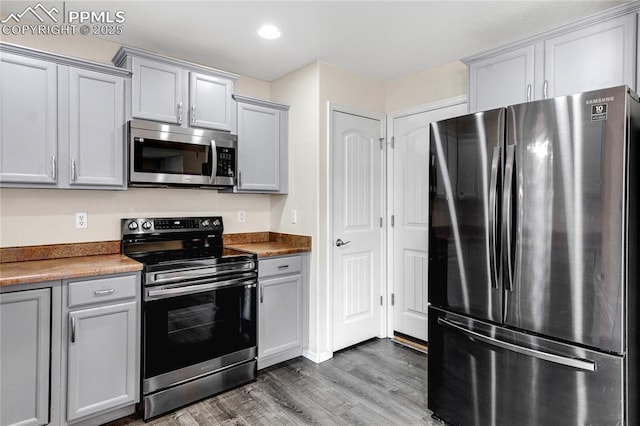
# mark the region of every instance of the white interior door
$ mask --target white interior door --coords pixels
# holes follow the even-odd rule
[[[383,331],[383,312],[380,298],[384,293],[383,230],[382,226],[384,189],[383,185],[384,151],[380,139],[383,135],[383,123],[381,119],[366,117],[332,110],[331,117],[332,228],[333,300],[333,351],[338,350],[376,336],[381,336]]]
[[[428,341],[427,328],[428,217],[429,207],[429,126],[430,122],[465,114],[467,110],[467,103],[459,103],[452,106],[395,117],[392,121],[394,142],[390,161],[391,177],[389,201],[392,206],[393,224],[391,232],[392,250],[390,264],[393,290],[393,330],[424,341]]]

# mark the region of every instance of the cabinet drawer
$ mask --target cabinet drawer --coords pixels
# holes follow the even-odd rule
[[[289,256],[270,259],[260,260],[259,263],[258,273],[260,278],[269,276],[293,273],[297,273],[301,271],[302,264],[300,255],[296,255],[294,256]]]
[[[69,282],[68,287],[68,306],[73,307],[81,305],[109,302],[116,300],[136,298],[137,279],[137,275],[126,275],[124,276],[119,276],[89,280]]]

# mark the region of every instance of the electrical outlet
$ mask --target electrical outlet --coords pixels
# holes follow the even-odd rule
[[[297,210],[293,209],[292,209],[290,213],[290,223],[292,224],[296,224],[297,222]]]
[[[85,212],[77,212],[75,216],[76,229],[83,229],[88,227],[88,214]]]
[[[246,221],[246,211],[241,211],[243,210],[239,211],[238,212],[238,222],[243,223],[247,222]]]

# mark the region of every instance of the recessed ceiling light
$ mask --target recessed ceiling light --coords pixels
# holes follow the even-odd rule
[[[280,38],[281,34],[279,30],[276,26],[267,24],[268,25],[263,25],[258,31],[258,35],[266,39],[275,39]]]

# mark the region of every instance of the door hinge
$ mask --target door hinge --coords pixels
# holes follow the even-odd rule
[[[395,296],[393,292],[391,295],[391,305],[394,306],[395,304]]]
[[[395,225],[395,216],[393,215],[391,215],[391,227],[394,227]]]
[[[380,217],[380,228],[383,228],[383,217]]]
[[[380,144],[380,149],[383,150],[384,150],[385,138],[379,138]]]
[[[383,306],[383,297],[381,294],[380,299],[380,305]]]
[[[393,135],[391,138],[391,149],[395,149],[395,138]]]

